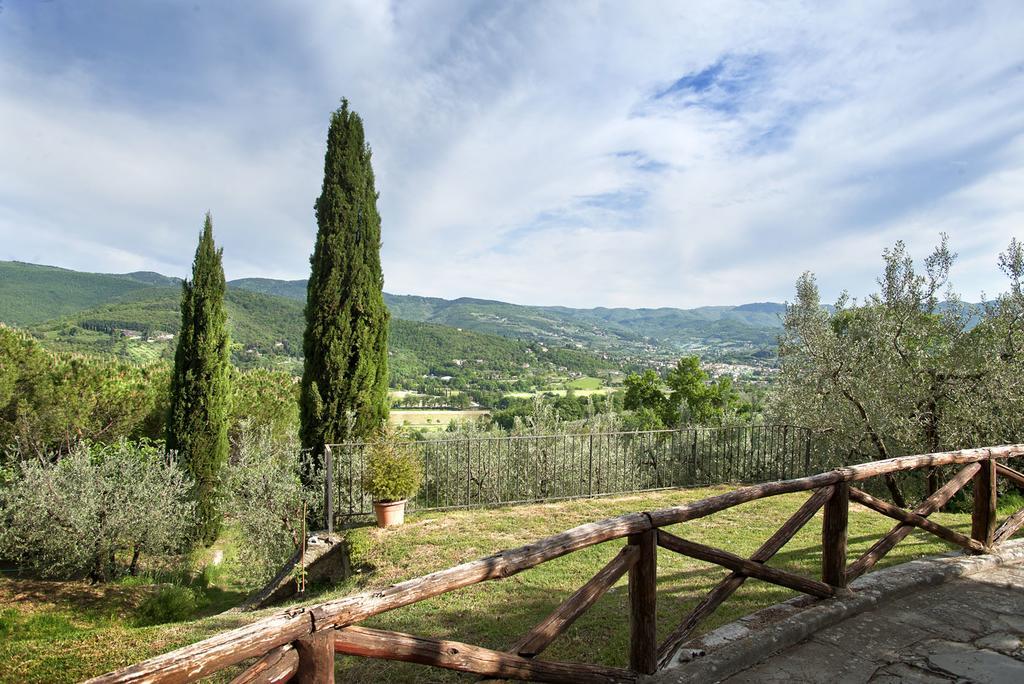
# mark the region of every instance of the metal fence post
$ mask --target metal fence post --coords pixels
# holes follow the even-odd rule
[[[805,469],[803,475],[808,477],[811,473],[810,471],[811,467],[811,460],[812,438],[809,430],[804,430],[805,448]]]
[[[594,433],[590,432],[590,455],[587,460],[589,472],[587,476],[587,495],[593,497],[594,495]]]
[[[325,493],[325,506],[326,528],[329,535],[333,533],[334,518],[333,475],[333,453],[330,445],[325,445],[324,450]]]

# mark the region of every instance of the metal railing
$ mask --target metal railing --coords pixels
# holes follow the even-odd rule
[[[433,439],[406,443],[419,454],[424,479],[419,491],[409,503],[410,510],[437,510],[547,501],[669,488],[727,483],[751,483],[793,478],[819,471],[823,465],[812,454],[810,430],[796,425],[680,429],[638,432],[589,433]],[[372,513],[372,499],[363,484],[367,466],[367,447],[365,443],[326,445],[325,455],[327,511],[333,511],[331,523]]]

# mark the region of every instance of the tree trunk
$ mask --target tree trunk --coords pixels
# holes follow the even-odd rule
[[[136,545],[134,549],[133,554],[128,571],[130,576],[137,576],[138,566],[138,562],[140,555],[141,549],[141,545]]]

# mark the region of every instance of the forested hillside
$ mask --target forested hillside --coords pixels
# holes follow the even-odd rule
[[[696,353],[708,360],[741,361],[745,359],[774,357],[784,304],[766,303],[684,309],[571,308],[552,306],[526,306],[473,298],[445,299],[407,295],[385,295],[385,301],[395,319],[435,324],[542,344],[551,348],[577,348],[609,356],[621,363],[643,365],[661,360],[671,362],[681,353]],[[171,321],[164,300],[166,292],[145,285],[172,285],[180,281],[153,273],[114,275],[90,274],[14,262],[0,262],[0,320],[22,326],[44,323],[51,332],[57,319],[65,319],[71,314],[95,327],[130,327],[111,324],[133,321],[150,329],[170,330]],[[233,311],[234,339],[250,349],[264,353],[277,349],[296,350],[301,331],[283,322],[300,312],[306,296],[306,280],[287,281],[261,278],[248,278],[229,281],[229,306]],[[36,307],[24,303],[40,301]],[[272,295],[272,301],[258,295]]]
[[[87,273],[47,266],[8,261],[0,263],[0,322],[21,326],[32,325],[99,305],[114,298],[158,284],[166,284],[172,280],[159,274],[139,273],[116,275]]]
[[[773,352],[785,309],[783,304],[767,302],[733,306],[717,306],[692,309],[660,308],[654,309],[605,308],[581,309],[553,306],[526,306],[473,298],[446,299],[408,295],[385,294],[385,300],[393,316],[408,320],[437,323],[508,337],[537,340],[556,345],[578,345],[623,357],[634,357],[660,353],[672,358],[682,351],[701,351],[709,358],[732,358]],[[240,279],[232,282],[232,286],[305,301],[305,280]]]
[[[9,290],[6,278],[0,288],[0,319],[27,329],[51,349],[107,355],[142,362],[171,358],[174,338],[180,326],[180,288],[174,280],[155,274],[135,274],[120,276],[89,274],[8,262],[0,264],[3,275],[19,273],[18,286]],[[418,387],[426,376],[451,376],[456,386],[517,382],[525,378],[529,387],[548,374],[592,375],[619,368],[616,363],[586,351],[554,347],[440,325],[392,318],[390,324],[391,386]],[[304,322],[302,301],[243,289],[231,284],[226,294],[234,362],[241,367],[281,366],[294,372],[299,370]],[[66,312],[47,320],[18,324],[25,316],[8,314],[16,309],[9,292],[35,301],[39,293],[91,288],[91,295],[81,294],[76,301],[91,303],[68,313],[73,303],[42,309]]]

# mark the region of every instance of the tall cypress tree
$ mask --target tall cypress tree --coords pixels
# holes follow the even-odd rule
[[[228,439],[227,432],[230,394],[229,337],[224,299],[226,287],[222,264],[222,252],[214,244],[211,215],[207,213],[193,263],[192,279],[183,283],[181,306],[181,326],[177,343],[171,386],[170,413],[167,426],[167,449],[176,451],[178,459],[194,481],[194,496],[197,507],[197,530],[199,539],[208,545],[216,539],[221,526],[220,497],[221,474],[228,457]]]
[[[365,140],[361,118],[349,109],[345,99],[332,115],[328,135],[322,191],[315,204],[318,232],[311,263],[305,312],[304,365],[300,401],[302,445],[319,454],[325,444],[365,438],[387,419],[387,338],[389,314],[383,300],[383,278],[380,260],[381,229],[370,149]]]

